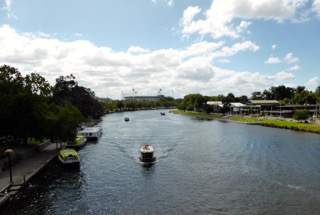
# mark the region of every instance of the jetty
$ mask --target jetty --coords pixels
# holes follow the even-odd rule
[[[11,162],[9,156],[3,156],[0,161],[2,165],[5,162],[10,162],[10,166],[6,165],[5,169],[1,164],[0,167],[0,208],[23,188],[33,177],[44,169],[57,155],[60,149],[56,143],[52,143],[48,141],[44,144],[40,144],[42,145],[37,147],[27,146],[18,146],[12,147],[12,153],[11,157],[17,158]]]

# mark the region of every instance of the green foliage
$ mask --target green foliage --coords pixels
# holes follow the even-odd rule
[[[84,117],[88,118],[89,117],[96,119],[100,118],[105,112],[103,105],[99,103],[95,96],[95,93],[88,88],[83,87],[78,85],[75,78],[72,74],[69,76],[57,78],[56,84],[53,88],[53,101],[57,104],[62,106],[65,105],[70,104],[78,108]]]
[[[29,137],[33,137],[36,140],[42,140],[45,138],[50,138],[61,141],[71,140],[75,137],[77,129],[83,118],[80,112],[75,106],[69,105],[64,105],[60,106],[50,102],[52,93],[52,88],[46,80],[38,74],[33,73],[24,77],[20,73],[17,69],[6,65],[0,67],[0,122],[0,136],[10,136],[17,140],[21,140],[25,143],[27,143]]]
[[[304,109],[305,110],[295,110],[293,117],[294,119],[299,120],[305,120],[309,118],[310,116],[310,112],[308,110]]]

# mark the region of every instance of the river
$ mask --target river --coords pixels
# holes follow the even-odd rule
[[[320,214],[320,134],[315,134],[214,120],[201,120],[188,116],[166,113],[165,117],[160,115],[160,110],[108,114],[99,124],[103,129],[103,135],[98,141],[89,143],[78,152],[81,158],[80,170],[65,170],[56,160],[31,181],[26,188],[1,210],[0,214],[139,214]],[[145,144],[151,144],[154,148],[157,161],[152,165],[147,166],[139,161],[139,147]],[[123,121],[126,116],[130,118],[129,122]]]

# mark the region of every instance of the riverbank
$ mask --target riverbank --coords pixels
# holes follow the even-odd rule
[[[237,115],[233,116],[231,115],[223,116],[220,114],[211,114],[195,112],[182,111],[178,110],[172,110],[171,113],[187,115],[199,118],[206,119],[215,119],[220,120],[237,122],[241,123],[245,123],[249,125],[257,125],[284,129],[288,129],[296,131],[308,132],[320,134],[320,120],[318,119],[314,121],[310,122],[311,121],[298,121],[291,119],[282,118],[278,118],[272,117],[274,118],[261,117],[241,116]]]
[[[33,146],[27,146],[16,148],[12,148],[15,153],[19,153],[21,160],[10,167],[3,170],[0,175],[0,208],[6,203],[24,187],[33,177],[44,169],[57,155],[59,151],[59,148],[56,143],[51,143],[51,142],[43,147],[39,148],[39,150],[35,150]]]

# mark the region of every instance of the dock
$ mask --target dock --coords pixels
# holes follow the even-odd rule
[[[29,146],[21,147],[13,150],[20,155],[21,159],[11,165],[12,181],[11,183],[10,178],[10,169],[8,168],[3,169],[0,173],[0,208],[23,188],[31,179],[45,168],[57,155],[60,149],[56,143],[50,142],[43,147],[37,148],[36,149]]]

